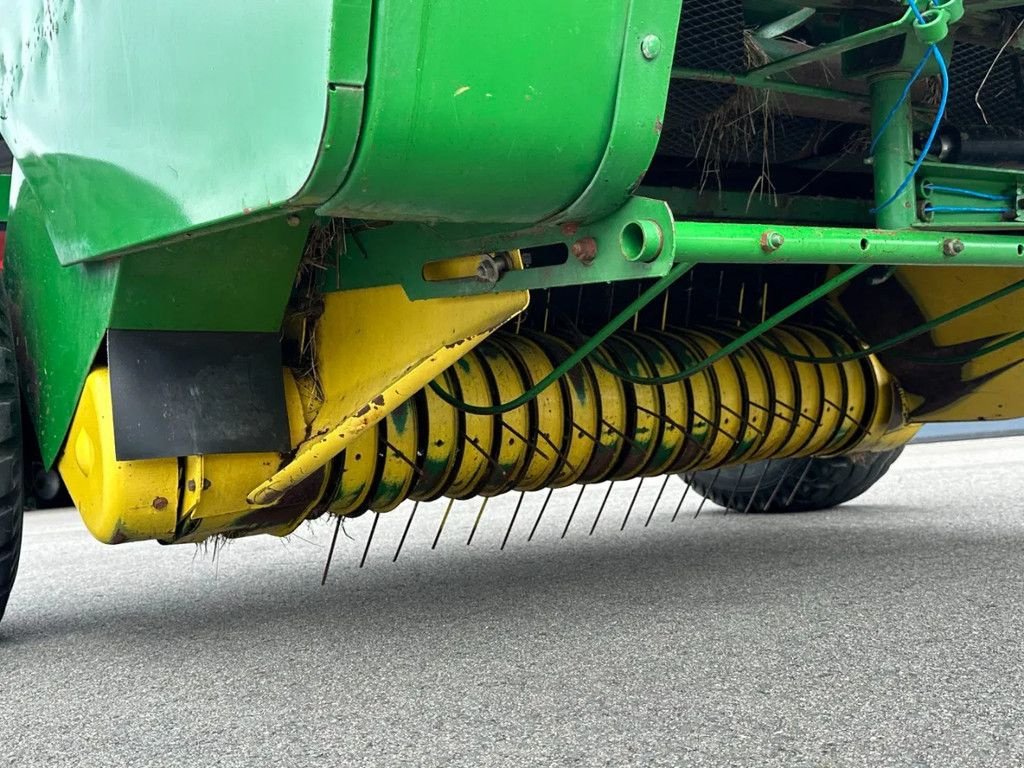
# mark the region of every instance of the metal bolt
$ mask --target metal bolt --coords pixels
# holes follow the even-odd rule
[[[503,254],[486,254],[481,257],[476,269],[476,277],[479,281],[491,284],[496,284],[502,273],[508,270],[510,266],[507,256]]]
[[[961,239],[957,238],[948,238],[943,241],[942,248],[943,255],[947,257],[954,257],[965,251],[965,245]]]
[[[760,246],[764,252],[769,253],[776,251],[783,246],[785,239],[783,235],[777,232],[770,231],[762,234]]]
[[[596,258],[598,249],[597,242],[593,237],[585,237],[573,243],[570,249],[573,256],[582,263],[587,266],[591,265]]]
[[[646,60],[651,61],[657,58],[661,52],[662,48],[662,43],[659,37],[653,34],[649,34],[642,39],[641,46],[641,50],[643,55]]]
[[[286,221],[287,225],[294,228],[300,226],[301,222],[301,218],[296,214],[292,214],[287,217]]]

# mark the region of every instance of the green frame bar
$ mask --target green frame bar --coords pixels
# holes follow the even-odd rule
[[[684,221],[675,223],[676,261],[700,263],[773,264],[875,264],[889,266],[929,265],[946,266],[1024,267],[1024,232],[1016,236],[961,233],[945,233],[916,230],[890,230],[742,223],[728,224]]]

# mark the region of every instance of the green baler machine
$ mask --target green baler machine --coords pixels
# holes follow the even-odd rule
[[[467,499],[679,473],[702,495],[734,509],[762,512],[825,508],[850,500],[878,480],[922,422],[1024,417],[1024,168],[1023,3],[1003,0],[878,2],[721,0],[308,0],[141,1],[8,0],[0,27],[0,135],[11,156],[0,349],[0,615],[16,574],[28,466],[59,473],[90,531],[101,541],[184,543],[265,533],[283,536],[313,517],[387,513],[408,500]]]

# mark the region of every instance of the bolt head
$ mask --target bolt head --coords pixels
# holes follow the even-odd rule
[[[641,50],[642,54],[647,61],[652,61],[660,55],[662,48],[662,40],[656,35],[650,34],[645,36],[641,42]]]
[[[287,217],[286,222],[288,226],[294,228],[300,226],[301,222],[301,218],[297,215],[293,214]]]
[[[947,238],[943,243],[942,247],[944,256],[951,257],[957,256],[965,250],[965,245],[961,239],[957,238]]]

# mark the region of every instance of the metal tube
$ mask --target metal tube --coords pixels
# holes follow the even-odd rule
[[[838,40],[768,64],[753,70],[749,74],[753,77],[762,79],[814,62],[833,57],[852,50],[899,36],[909,30],[914,16],[908,10],[901,19],[882,26],[867,30]]]
[[[681,79],[728,84],[758,89],[764,89],[787,94],[846,102],[859,102],[870,103],[867,95],[792,82],[771,80],[761,77],[754,77],[747,74],[739,74],[680,67],[672,68],[671,79]]]
[[[1007,266],[1024,267],[1024,236],[934,232],[915,230],[889,230],[743,223],[676,222],[676,259],[687,262],[734,263],[853,264],[983,266]]]
[[[900,101],[910,73],[888,73],[870,82],[872,135],[877,137],[873,158],[875,205],[880,206],[897,190],[910,170],[913,159],[913,140],[911,107],[908,99]],[[877,227],[888,229],[898,229],[912,226],[917,219],[915,186],[910,183],[899,197],[876,214]],[[887,125],[885,120],[895,106],[895,110]]]

